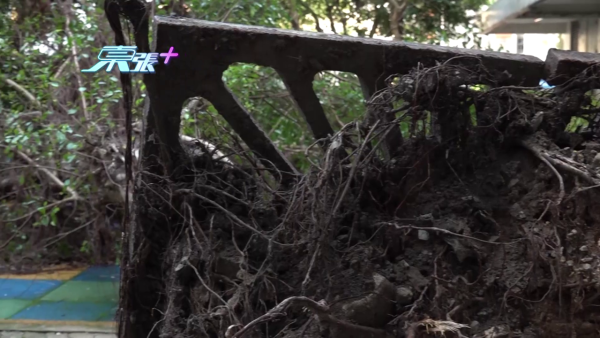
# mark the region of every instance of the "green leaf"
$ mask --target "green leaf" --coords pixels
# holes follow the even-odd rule
[[[60,85],[58,83],[54,82],[50,82],[50,85],[54,87],[58,87]]]
[[[76,155],[74,154],[64,154],[66,155],[62,158],[68,163],[72,163],[76,158]]]
[[[72,115],[77,113],[77,110],[75,109],[69,109],[68,112],[69,115]]]

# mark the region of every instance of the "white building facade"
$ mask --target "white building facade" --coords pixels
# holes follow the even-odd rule
[[[548,49],[553,48],[598,53],[600,49],[600,0],[497,0],[490,8],[481,14],[482,28],[482,33],[488,34],[486,38],[489,47],[503,46],[509,52],[527,54],[537,56],[544,61]]]

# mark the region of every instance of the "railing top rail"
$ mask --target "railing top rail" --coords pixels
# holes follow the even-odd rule
[[[537,85],[543,76],[544,62],[533,56],[431,45],[329,34],[206,21],[179,17],[161,17],[157,16],[154,21],[159,40],[168,43],[179,42],[179,49],[193,49],[197,58],[213,56],[223,63],[246,62],[277,68],[303,69],[312,74],[324,70],[334,70],[351,72],[363,77],[375,77],[408,72],[420,62],[426,67],[455,58],[458,65],[473,66],[480,62],[487,69],[500,85],[510,84],[517,85]]]
[[[364,94],[368,98],[386,85],[384,80],[391,75],[408,73],[416,67],[434,67],[445,62],[462,68],[456,71],[456,80],[465,84],[537,86],[541,79],[547,79],[550,84],[559,84],[600,60],[597,55],[550,50],[546,63],[533,56],[365,38],[214,22],[178,17],[154,17],[154,50],[167,50],[172,46],[179,54],[178,61],[167,66],[157,65],[148,87],[151,100],[151,108],[159,138],[170,157],[176,159],[180,150],[178,135],[182,105],[185,100],[194,96],[201,96],[210,101],[232,128],[268,168],[276,169],[285,176],[293,178],[297,171],[223,82],[223,72],[234,63],[250,63],[274,68],[283,80],[316,139],[327,139],[334,131],[313,88],[312,80],[318,72],[330,70],[354,73],[359,77]],[[386,137],[384,148],[392,157],[394,149],[399,149],[402,142],[402,135],[399,128],[394,127]],[[394,121],[393,113],[380,117],[385,123]]]
[[[165,25],[170,26],[185,26],[194,29],[211,29],[239,34],[251,34],[288,37],[296,37],[319,40],[327,40],[335,42],[357,42],[365,45],[376,46],[407,47],[416,50],[426,49],[435,51],[439,53],[454,53],[458,55],[465,55],[515,59],[521,61],[537,63],[544,63],[539,58],[528,55],[517,55],[512,53],[450,47],[411,42],[397,41],[352,36],[305,31],[292,30],[239,24],[226,23],[202,20],[178,17],[173,17],[155,16],[155,25],[161,26]]]

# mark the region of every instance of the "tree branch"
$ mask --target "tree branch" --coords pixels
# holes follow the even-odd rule
[[[302,1],[300,1],[301,6],[305,8],[311,15],[315,21],[315,29],[319,32],[323,32],[323,31],[320,25],[320,21],[318,15],[311,9],[309,5]]]
[[[56,79],[60,76],[70,61],[71,60],[71,56],[69,56],[61,65],[58,69],[53,78]]]
[[[300,27],[299,20],[299,16],[296,10],[295,5],[295,0],[288,0],[289,2],[289,10],[291,18],[291,23],[294,30],[301,30]]]
[[[221,22],[227,22],[228,19],[231,14],[235,8],[239,5],[239,1],[237,1],[234,5],[229,8],[223,17],[220,21]]]
[[[336,34],[337,34],[336,28],[335,27],[335,23],[333,17],[333,5],[328,5],[327,8],[327,16],[330,22],[332,32]]]
[[[43,173],[55,184],[63,188],[71,195],[69,199],[74,200],[80,200],[80,197],[77,192],[70,187],[66,186],[64,182],[60,180],[60,179],[47,169],[37,164],[37,163],[24,153],[16,149],[16,154],[22,159]]]
[[[375,16],[371,30],[369,34],[369,38],[373,38],[376,32],[381,20],[381,17],[378,12],[379,8],[380,8],[378,4],[375,9]]]
[[[337,79],[337,80],[353,84],[353,85],[360,86],[360,83],[351,79],[347,79],[337,75],[334,73],[330,71],[326,71],[325,74],[329,75]]]
[[[5,79],[5,82],[10,86],[14,88],[22,94],[31,102],[37,107],[41,107],[41,104],[28,90],[21,86],[17,83],[10,79]]]
[[[407,0],[401,0],[401,3],[399,3],[399,0],[390,0],[391,13],[390,18],[390,28],[394,36],[394,40],[403,40],[403,27],[402,29],[403,24],[404,14],[407,8],[408,4]]]
[[[71,43],[71,57],[73,61],[75,68],[75,72],[74,74],[79,88],[83,88],[83,83],[80,75],[81,71],[78,59],[78,53],[74,38],[69,26],[71,19],[70,10],[66,10],[66,6],[72,6],[72,1],[67,1],[62,9],[66,19],[65,24],[65,32],[69,39]],[[86,120],[89,120],[90,118],[87,108],[87,103],[83,92],[79,91],[80,98],[83,112]]]

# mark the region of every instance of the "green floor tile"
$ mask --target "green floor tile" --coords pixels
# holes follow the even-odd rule
[[[105,303],[110,302],[117,303],[118,299],[119,284],[115,282],[100,282],[78,281],[69,281],[53,291],[49,293],[40,300],[45,301],[58,301],[81,302],[101,302]]]
[[[8,299],[2,299],[0,302],[0,319],[8,319],[23,309],[32,304],[31,300]]]

